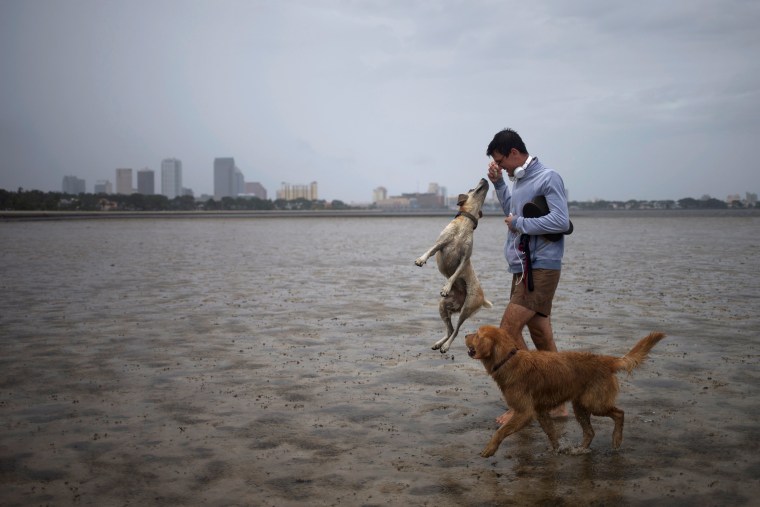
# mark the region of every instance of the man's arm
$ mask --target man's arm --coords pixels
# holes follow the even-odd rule
[[[562,179],[557,172],[552,172],[548,179],[541,189],[542,194],[546,199],[549,210],[549,214],[536,218],[529,218],[519,217],[516,221],[516,227],[528,235],[537,235],[566,232],[570,226],[569,213],[566,194],[564,184]]]
[[[504,215],[508,216],[510,212],[511,198],[511,194],[508,186],[505,182],[503,178],[494,183],[495,193],[496,191],[497,198],[502,208]]]

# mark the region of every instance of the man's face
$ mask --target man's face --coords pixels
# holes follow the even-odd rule
[[[513,148],[505,155],[495,150],[492,155],[494,162],[501,168],[507,171],[510,177],[514,171],[519,165],[514,161],[516,150]]]

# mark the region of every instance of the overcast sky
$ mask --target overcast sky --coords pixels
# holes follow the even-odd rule
[[[562,175],[572,200],[674,199],[760,192],[760,2],[753,0],[660,0],[412,1],[283,0],[279,1],[0,0],[0,188],[60,191],[64,174],[85,178],[88,193],[99,179],[114,181],[116,167],[160,169],[161,159],[175,157],[183,162],[183,185],[198,194],[213,193],[213,158],[232,156],[248,181],[261,181],[273,199],[281,183],[302,184],[318,181],[320,198],[369,203],[374,187],[385,186],[390,195],[426,190],[435,181],[454,195],[473,187],[487,171],[486,147],[496,131],[509,126],[520,132],[530,152]]]

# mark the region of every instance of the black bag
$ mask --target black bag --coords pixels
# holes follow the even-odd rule
[[[543,195],[539,195],[530,202],[525,204],[523,208],[523,216],[526,218],[537,218],[549,214],[549,208],[546,199]],[[568,230],[562,233],[554,233],[541,235],[546,239],[553,242],[559,241],[563,235],[571,235],[574,229],[572,221],[570,221]]]

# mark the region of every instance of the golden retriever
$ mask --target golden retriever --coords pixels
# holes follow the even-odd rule
[[[483,457],[492,456],[506,436],[518,431],[536,418],[549,439],[554,450],[558,450],[559,444],[549,411],[553,408],[568,401],[572,402],[575,416],[583,431],[582,449],[588,448],[594,436],[590,420],[590,415],[611,417],[614,422],[612,445],[615,449],[621,445],[624,417],[624,411],[614,405],[619,388],[615,373],[621,370],[631,371],[642,363],[650,351],[666,335],[656,331],[641,339],[624,357],[617,357],[570,351],[555,352],[518,349],[516,342],[502,329],[492,326],[481,326],[476,333],[467,335],[465,341],[470,357],[479,359],[501,390],[507,404],[513,413],[511,419],[499,428],[481,453]]]

